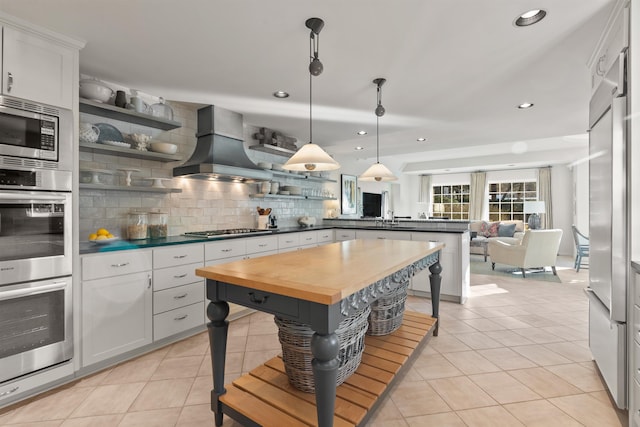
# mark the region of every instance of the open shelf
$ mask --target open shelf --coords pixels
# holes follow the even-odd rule
[[[79,186],[82,189],[106,190],[115,191],[129,191],[146,192],[169,193],[182,193],[182,190],[178,188],[151,187],[149,186],[130,186],[112,185],[98,184],[84,183],[80,183]]]
[[[159,129],[166,130],[176,129],[182,126],[180,122],[152,116],[147,114],[137,112],[112,105],[101,103],[86,99],[80,97],[79,104],[79,111],[112,119],[119,120]]]
[[[305,180],[309,182],[337,182],[336,180],[332,180],[327,178],[310,176],[281,171],[268,170],[271,171],[274,177],[290,178],[294,179]]]
[[[182,157],[178,155],[165,154],[148,151],[141,151],[134,149],[107,145],[96,143],[84,143],[80,142],[79,147],[80,151],[90,152],[94,153],[115,155],[123,157],[148,159],[149,160],[155,160],[163,162],[181,161]]]
[[[269,199],[296,199],[319,200],[337,200],[336,198],[326,197],[313,196],[293,195],[268,194],[251,194],[248,196],[252,198]]]
[[[249,150],[250,149],[271,154],[282,155],[280,156],[291,157],[295,152],[295,151],[288,149],[272,145],[264,144],[259,144],[257,145],[249,146]]]

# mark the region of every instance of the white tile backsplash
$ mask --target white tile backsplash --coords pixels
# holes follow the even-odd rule
[[[133,209],[140,210],[158,209],[169,214],[169,235],[180,235],[187,231],[245,227],[257,227],[257,207],[271,207],[280,227],[297,226],[297,218],[307,215],[316,217],[319,222],[333,202],[298,199],[252,199],[249,195],[258,192],[257,184],[227,183],[184,178],[174,178],[163,182],[163,186],[182,189],[182,193],[158,193],[134,191],[80,189],[80,235],[84,237],[102,226],[125,238],[127,213]],[[168,101],[174,112],[174,119],[182,124],[181,128],[165,131],[93,115],[81,113],[81,121],[112,124],[124,133],[144,133],[153,135],[154,139],[178,144],[178,152],[185,160],[189,158],[196,144],[197,106],[192,104]],[[151,181],[143,178],[158,177],[172,177],[172,169],[182,162],[165,162],[84,152],[80,152],[80,169],[104,169],[113,171],[113,184],[125,185],[125,175],[119,168],[133,168],[141,170],[132,174],[132,186],[151,186]],[[260,128],[244,124],[245,149],[250,159],[256,163],[262,161],[274,163],[286,163],[286,157],[261,152],[246,148],[259,142],[252,137]],[[309,182],[287,177],[273,179],[282,185],[295,185],[316,189],[325,188],[339,195],[339,186],[335,183]],[[333,172],[332,180],[339,179],[339,173]]]

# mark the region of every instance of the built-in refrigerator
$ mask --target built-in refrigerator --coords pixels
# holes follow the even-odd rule
[[[589,116],[589,179],[590,191],[589,200],[590,218],[589,233],[590,245],[589,268],[589,286],[586,291],[589,297],[589,344],[592,354],[612,396],[619,408],[627,408],[627,314],[627,300],[629,293],[627,270],[628,265],[627,222],[627,133],[626,116],[627,106],[626,87],[626,53],[622,52],[606,74],[591,100]]]

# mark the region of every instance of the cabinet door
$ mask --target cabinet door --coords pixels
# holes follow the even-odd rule
[[[330,229],[326,229],[324,230],[319,230],[317,231],[318,237],[317,236],[318,245],[322,245],[332,243],[334,242],[334,230]]]
[[[317,246],[318,240],[318,236],[316,231],[307,231],[309,232],[305,232],[299,233],[299,245],[302,247],[310,247]]]
[[[461,278],[461,271],[463,264],[462,259],[458,255],[460,247],[458,234],[430,232],[414,232],[412,235],[412,240],[419,241],[426,241],[441,242],[445,243],[445,247],[441,250],[440,261],[442,268],[441,295],[446,296],[454,297],[455,300],[466,297],[466,292],[463,292],[464,283]],[[412,278],[411,289],[423,292],[430,292],[429,270],[425,269]]]
[[[279,252],[286,252],[289,250],[295,250],[300,244],[300,233],[286,233],[278,236],[278,246]]]
[[[246,253],[246,239],[240,238],[238,239],[222,240],[205,244],[205,265],[210,265],[212,260],[219,260],[231,258],[243,257]]]
[[[258,237],[250,238],[246,239],[246,253],[249,257],[254,258],[257,256],[261,256],[260,253],[271,253],[275,250],[277,253],[278,245],[278,240],[276,236],[266,236],[262,237]]]
[[[64,108],[72,109],[74,50],[54,42],[9,26],[5,26],[3,38],[3,62],[2,93],[13,96]]]
[[[356,230],[356,239],[378,239],[407,240],[411,240],[411,233],[404,231],[382,230]]]
[[[335,241],[337,242],[342,241],[353,240],[356,238],[356,234],[355,230],[350,230],[339,229],[335,230]]]
[[[153,249],[153,265],[155,269],[159,268],[163,268],[194,263],[198,262],[200,263],[204,261],[204,245],[199,243],[199,244],[178,245],[164,248]]]
[[[138,348],[152,342],[152,275],[150,271],[126,275],[82,282],[82,303],[81,307],[82,331],[82,365],[87,366],[92,364]]]

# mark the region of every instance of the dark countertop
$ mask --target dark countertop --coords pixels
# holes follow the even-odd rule
[[[118,240],[114,242],[106,244],[98,244],[86,241],[80,242],[80,255],[124,250],[153,248],[183,244],[208,242],[231,239],[266,236],[270,233],[257,234],[259,235],[245,234],[240,234],[229,236],[209,238],[205,238],[186,236],[171,236],[164,238],[132,240]],[[311,227],[284,227],[267,230],[271,231],[271,235],[327,229],[340,229],[398,231],[433,232],[460,233],[467,231],[447,230],[435,230],[421,229],[417,227],[395,226],[389,227],[354,225],[346,225],[342,226],[330,225],[320,225]]]

